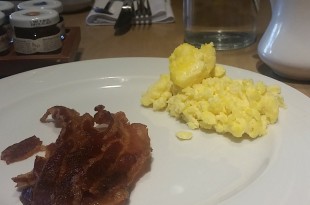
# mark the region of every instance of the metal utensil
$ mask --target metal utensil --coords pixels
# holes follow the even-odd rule
[[[133,0],[125,0],[121,9],[121,11],[118,17],[114,26],[115,31],[115,35],[121,35],[125,33],[130,30],[132,24],[132,20],[134,16],[134,13]]]
[[[134,23],[137,25],[151,25],[152,23],[152,14],[150,6],[148,0],[137,0],[137,9],[135,11],[135,19]]]
[[[110,9],[114,1],[115,0],[109,0],[105,6],[104,8],[96,7],[95,6],[94,11],[98,13],[102,13],[110,15],[114,14],[110,12]]]
[[[148,21],[149,25],[152,24],[152,15],[151,6],[150,8],[149,0],[146,0],[146,12],[148,16]]]

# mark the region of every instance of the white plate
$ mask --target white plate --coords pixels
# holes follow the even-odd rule
[[[310,99],[292,88],[282,83],[258,74],[237,68],[226,66],[228,75],[234,78],[250,78],[256,81],[264,81],[267,85],[276,84],[281,86],[287,109],[281,109],[278,123],[269,126],[267,135],[252,141],[247,140],[235,141],[225,136],[199,131],[194,131],[194,138],[190,141],[178,141],[175,136],[176,131],[188,129],[185,125],[168,116],[166,112],[157,112],[141,107],[139,101],[141,95],[151,83],[158,79],[160,74],[168,72],[168,59],[152,58],[120,58],[88,61],[59,65],[31,71],[0,80],[0,151],[10,145],[28,137],[35,135],[43,140],[45,144],[55,140],[59,131],[50,124],[41,124],[39,119],[47,108],[56,105],[62,105],[74,108],[81,113],[88,112],[93,113],[93,108],[99,104],[104,104],[108,110],[115,112],[120,110],[125,112],[131,122],[140,122],[148,125],[153,151],[153,160],[151,170],[140,180],[132,193],[130,205],[157,205],[161,204],[170,205],[204,205],[208,204],[235,205],[247,204],[256,205],[285,205],[292,204],[305,205],[310,203]],[[7,205],[21,204],[18,199],[19,193],[15,191],[14,184],[10,178],[19,174],[31,170],[34,157],[27,160],[10,165],[0,162],[0,204]]]

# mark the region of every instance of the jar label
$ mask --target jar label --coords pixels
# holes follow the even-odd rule
[[[44,53],[46,53],[54,51],[59,49],[62,47],[62,43],[60,38],[60,34],[58,32],[58,34],[40,38],[35,40],[14,37],[14,47],[16,52],[24,54]]]
[[[9,47],[9,39],[7,34],[6,33],[2,35],[0,35],[0,52],[6,51]]]

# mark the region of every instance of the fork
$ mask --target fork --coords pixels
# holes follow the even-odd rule
[[[136,0],[137,9],[136,7],[135,12],[135,16],[133,24],[140,25],[151,25],[152,23],[152,14],[151,9],[149,4],[149,0]]]

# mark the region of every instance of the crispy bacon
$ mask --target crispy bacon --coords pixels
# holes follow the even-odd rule
[[[62,128],[56,142],[45,147],[46,151],[45,157],[37,157],[32,171],[28,173],[12,178],[22,190],[21,202],[25,205],[58,205],[73,205],[77,204],[86,205],[122,205],[126,203],[135,184],[141,176],[150,169],[151,157],[151,148],[147,128],[144,124],[134,123],[130,124],[124,113],[120,112],[113,114],[105,110],[104,106],[98,105],[95,109],[96,113],[93,118],[89,113],[81,115],[74,110],[61,106],[52,107],[41,117],[41,122],[54,122],[56,126]]]
[[[45,164],[47,160],[46,158],[38,156],[37,155],[34,163],[34,167],[32,171],[24,174],[21,174],[17,176],[12,178],[12,180],[16,183],[16,187],[19,189],[21,189],[26,188],[35,184],[40,175]]]
[[[43,149],[42,146],[42,141],[38,138],[36,136],[32,136],[18,143],[16,143],[6,148],[1,154],[1,160],[3,160],[8,164],[15,163],[13,162],[21,161],[28,158],[32,156]]]

